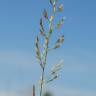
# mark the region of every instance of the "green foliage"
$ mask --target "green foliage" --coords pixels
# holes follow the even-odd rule
[[[53,96],[50,92],[47,92],[43,95],[46,96]]]

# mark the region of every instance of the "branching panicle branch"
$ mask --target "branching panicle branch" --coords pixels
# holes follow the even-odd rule
[[[43,86],[45,82],[44,83],[45,77],[45,69],[47,62],[47,57],[49,50],[50,49],[56,49],[60,47],[64,41],[64,35],[63,35],[57,39],[56,43],[54,44],[52,48],[50,48],[49,44],[51,42],[50,40],[53,34],[54,28],[56,29],[60,29],[62,24],[63,24],[64,20],[64,18],[63,18],[55,25],[53,25],[54,19],[55,21],[56,14],[57,12],[61,12],[63,11],[63,7],[62,3],[60,6],[57,6],[57,1],[59,0],[50,0],[50,4],[52,5],[52,11],[53,9],[51,16],[48,16],[48,13],[46,9],[45,8],[42,14],[43,14],[43,15],[41,19],[40,20],[40,34],[45,37],[44,40],[44,45],[43,52],[41,52],[39,45],[40,41],[39,43],[39,37],[37,36],[35,44],[36,46],[36,56],[38,60],[41,67],[41,73],[40,88],[40,96],[43,96]],[[57,72],[53,72],[51,79],[47,80],[47,83],[52,81],[58,77],[57,71],[55,70]],[[45,22],[44,20],[49,23],[48,26],[49,30],[45,30],[43,23],[44,22]],[[57,66],[54,68],[61,69],[57,67],[59,66]],[[44,18],[46,19],[43,19]]]

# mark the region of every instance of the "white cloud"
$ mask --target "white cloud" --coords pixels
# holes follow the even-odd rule
[[[17,94],[16,93],[6,92],[0,92],[0,96],[17,96]]]
[[[30,67],[33,71],[34,70],[36,69],[29,66],[33,63],[37,63],[36,62],[34,58],[35,58],[35,56],[31,58],[29,57],[31,57],[28,53],[20,51],[3,51],[1,52],[0,53],[0,63],[3,63],[1,62],[8,64],[17,64],[15,65],[19,64],[20,65],[21,63],[21,67],[25,67],[24,68],[28,67],[28,70]],[[96,92],[92,91],[84,91],[77,89],[64,88],[60,87],[55,87],[57,88],[53,87],[55,88],[49,88],[56,94],[53,96],[89,96],[93,95],[91,96],[96,96]],[[95,70],[95,67],[93,66],[96,66],[96,65],[92,66],[93,65],[88,64],[90,65],[81,64],[77,64],[76,63],[72,64],[65,64],[64,70],[67,71],[73,72],[71,71],[78,72],[84,72],[89,71],[89,68],[94,67]],[[17,93],[11,92],[0,92],[0,96],[20,96],[22,95],[18,95]],[[24,96],[28,96],[30,95],[26,95],[28,93],[26,91],[26,94],[24,93],[25,94],[21,96]],[[37,66],[35,64],[33,65]],[[31,61],[32,60],[34,61]]]
[[[60,87],[62,88],[58,87],[53,87],[55,88],[50,88],[50,90],[48,90],[54,94],[53,96],[96,96],[96,92],[94,91],[86,91],[78,89],[68,88],[64,88]],[[32,90],[29,90],[32,88],[28,89],[22,91],[18,93],[12,92],[0,92],[0,96],[32,96]]]
[[[21,51],[15,50],[11,51],[7,50],[8,51],[4,50],[6,51],[0,51],[0,65],[1,67],[3,63],[4,64],[11,66],[12,65],[13,66],[14,65],[18,66],[19,64],[19,68],[21,66],[23,68],[31,68],[29,67],[33,65],[32,64],[36,63],[35,55],[33,58],[32,54],[25,51]]]
[[[55,88],[50,88],[51,92],[55,93],[54,94],[54,96],[96,96],[96,91],[92,91],[86,90],[87,91],[84,90],[71,88],[64,88],[60,87],[62,88],[58,87],[53,87]]]

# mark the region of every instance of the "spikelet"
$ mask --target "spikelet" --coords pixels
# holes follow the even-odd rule
[[[56,29],[60,29],[62,25],[64,22],[65,17],[64,19],[64,17],[57,23],[56,28]]]
[[[47,20],[48,18],[48,14],[46,10],[47,9],[44,9],[43,14],[43,15]]]
[[[54,46],[53,49],[57,49],[58,48],[63,44],[64,40],[64,35],[63,35],[59,37]]]
[[[61,12],[63,11],[63,4],[61,4],[58,8],[59,9],[56,11]]]

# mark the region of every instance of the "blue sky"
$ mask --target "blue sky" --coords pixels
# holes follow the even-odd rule
[[[49,7],[51,7],[47,0],[0,0],[0,95],[5,96],[21,96],[21,94],[31,92],[31,88],[33,83],[38,84],[39,77],[40,73],[39,70],[40,68],[36,60],[35,56],[34,47],[34,43],[35,37],[38,33],[39,27],[39,20],[41,16],[41,13],[44,8],[47,8],[49,13],[50,11]],[[63,46],[58,50],[54,51],[49,54],[48,62],[50,65],[56,62],[61,58],[65,59],[64,60],[64,67],[60,78],[51,85],[48,85],[49,88],[52,88],[56,94],[63,96],[65,95],[68,96],[96,96],[96,69],[95,71],[96,65],[96,25],[96,0],[60,0],[64,5],[64,10],[63,14],[66,18],[64,25],[64,26],[61,31],[61,33],[65,35],[65,41]],[[58,89],[58,93],[57,91],[56,89]]]

